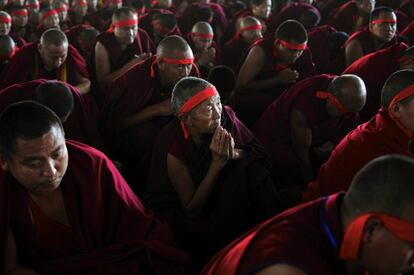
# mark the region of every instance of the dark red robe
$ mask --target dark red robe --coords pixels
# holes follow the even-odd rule
[[[412,157],[414,156],[410,149],[411,137],[408,137],[396,123],[385,111],[381,109],[376,116],[367,122],[360,125],[346,136],[336,147],[331,154],[327,162],[320,169],[318,178],[314,181],[310,183],[303,193],[303,200],[308,201],[313,199],[340,191],[346,191],[350,185],[353,178],[360,169],[370,161],[378,157],[389,154],[400,154]]]
[[[308,78],[296,84],[288,89],[266,109],[259,120],[256,124],[253,132],[258,139],[265,147],[272,160],[272,170],[276,177],[280,178],[287,183],[293,182],[301,183],[301,171],[299,167],[299,160],[293,148],[292,142],[290,120],[292,110],[295,109],[303,115],[312,133],[312,143],[309,152],[310,158],[312,161],[313,149],[320,146],[329,141],[335,145],[351,130],[357,125],[358,119],[358,115],[347,115],[336,117],[329,115],[326,109],[326,100],[315,97],[317,91],[327,91],[328,86],[336,76],[324,74]],[[324,160],[315,158],[312,164],[315,171],[318,171],[320,166]]]
[[[169,221],[178,242],[191,251],[190,255],[205,253],[213,248],[217,249],[222,245],[253,225],[273,215],[277,208],[277,198],[274,184],[271,178],[265,152],[251,133],[237,118],[234,112],[229,107],[224,106],[221,118],[221,125],[233,136],[236,148],[244,149],[247,155],[244,159],[229,161],[220,173],[215,186],[200,216],[196,218],[190,218],[186,216],[173,186],[168,176],[167,161],[167,155],[170,154],[174,156],[187,166],[196,189],[207,173],[211,162],[211,153],[209,146],[212,135],[203,136],[201,145],[196,145],[191,138],[185,140],[179,120],[175,118],[171,123],[164,127],[160,133],[155,144],[151,166],[149,183],[145,201],[147,205]],[[206,244],[206,248],[199,243]]]
[[[78,52],[82,54],[82,56],[86,59],[90,53],[91,54],[94,50],[94,48],[91,48],[89,52],[83,52],[83,50],[80,46],[78,40],[78,38],[81,32],[86,29],[90,29],[94,27],[91,26],[86,24],[78,24],[80,25],[76,25],[65,31],[65,33],[70,44],[77,49]]]
[[[381,91],[385,82],[390,75],[400,69],[400,65],[398,61],[403,51],[409,47],[405,43],[400,43],[364,56],[353,63],[342,73],[345,74],[355,74],[362,78],[365,84],[367,91],[367,97],[365,106],[360,112],[361,120],[364,122],[372,118],[378,111],[381,105]]]
[[[251,127],[256,122],[267,107],[276,99],[277,99],[284,90],[291,86],[291,84],[284,85],[278,85],[270,88],[266,91],[262,91],[258,92],[254,91],[250,91],[246,94],[236,93],[235,97],[234,108],[240,119],[246,126]],[[268,37],[257,41],[252,45],[251,45],[248,51],[252,48],[256,46],[262,47],[265,53],[265,58],[266,62],[256,79],[266,79],[274,76],[281,70],[277,68],[277,58],[273,54],[274,41],[273,37]],[[297,59],[295,63],[288,66],[292,69],[298,71],[299,75],[298,81],[306,78],[315,75],[315,68],[312,60],[312,56],[309,48],[306,48],[301,56]]]
[[[242,56],[246,56],[250,45],[246,43],[242,37],[234,37],[234,38],[225,43],[222,47],[221,57],[222,59],[222,63],[232,68],[235,73],[237,73],[241,65],[240,58]]]
[[[329,26],[330,25],[339,31],[347,32],[350,36],[355,31],[357,30],[354,30],[355,25],[358,18],[358,9],[355,1],[348,1],[350,2],[346,2],[342,5],[334,12],[332,17],[328,22]],[[365,27],[368,23],[368,19],[367,17],[367,22],[364,22],[363,26],[361,26],[361,28]]]
[[[99,16],[99,12],[95,12],[91,13],[88,13],[84,18],[84,22],[92,26],[101,32],[104,32],[110,23],[108,20],[105,20]]]
[[[338,253],[342,240],[343,233],[340,210],[343,194],[334,195],[292,208],[266,221],[249,231],[216,254],[205,267],[201,274],[206,275],[224,274],[231,275],[254,274],[260,270],[276,264],[288,264],[302,270],[305,274],[332,275],[346,275],[344,262],[339,259]]]
[[[412,45],[414,44],[414,21],[408,25],[401,33],[401,35],[407,38],[411,46]]]
[[[65,132],[65,137],[71,139],[87,144],[107,153],[103,140],[97,129],[97,122],[95,121],[90,109],[85,101],[76,88],[67,84],[72,93],[74,101],[74,108],[71,114],[63,124]],[[16,102],[26,100],[34,100],[36,87],[48,81],[43,79],[39,79],[31,81],[13,85],[1,91],[0,92],[0,111],[4,110],[9,105]]]
[[[28,208],[28,193],[10,174],[0,170],[0,193],[1,197],[0,212],[0,266],[4,267],[4,251],[8,225],[13,230],[17,245],[19,263],[40,273],[45,274],[144,274],[152,269],[156,274],[181,274],[186,255],[173,246],[173,240],[167,225],[158,221],[152,213],[146,210],[108,158],[100,152],[83,144],[72,141],[66,141],[70,163],[61,184],[65,207],[76,246],[72,251],[62,251],[62,256],[55,252],[40,251],[40,244],[36,242],[33,225]]]

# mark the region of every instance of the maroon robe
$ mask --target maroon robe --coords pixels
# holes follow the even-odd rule
[[[4,267],[4,251],[8,225],[13,230],[17,245],[19,263],[42,274],[141,274],[152,270],[157,274],[182,274],[182,262],[186,259],[185,254],[173,247],[173,240],[167,225],[158,221],[152,213],[146,210],[108,158],[100,152],[83,144],[72,141],[67,141],[69,160],[68,168],[61,182],[62,194],[69,222],[69,226],[76,244],[72,251],[60,251],[62,255],[53,251],[40,251],[40,244],[36,242],[35,233],[28,206],[28,192],[8,173],[0,170],[0,188],[1,192],[0,217],[0,266]]]
[[[332,17],[328,22],[329,26],[330,25],[339,31],[347,32],[350,36],[355,31],[357,30],[354,30],[355,25],[358,18],[358,9],[355,1],[348,1],[350,2],[346,2],[342,5],[334,12]],[[363,22],[365,23],[361,28],[365,27],[368,23],[369,22]]]
[[[401,35],[407,38],[410,44],[410,45],[414,45],[414,21],[412,21],[401,33]]]
[[[326,99],[321,99],[316,97],[316,92],[321,91],[327,91],[328,86],[336,76],[332,75],[318,75],[301,81],[288,89],[275,101],[267,108],[255,126],[254,134],[263,145],[270,156],[272,161],[272,170],[276,177],[281,178],[286,183],[294,182],[301,183],[302,180],[299,165],[300,161],[295,152],[292,143],[290,120],[292,110],[295,109],[303,115],[312,134],[312,140],[311,147],[309,151],[309,157],[312,161],[313,149],[320,146],[329,141],[335,145],[351,130],[357,125],[358,115],[353,114],[336,117],[329,115],[326,109]],[[319,166],[323,163],[324,159],[319,159],[315,156],[312,163],[315,171],[319,171]]]
[[[237,73],[241,65],[240,62],[240,57],[246,55],[250,45],[246,43],[242,37],[234,37],[234,38],[225,43],[222,47],[222,53],[221,55],[223,64],[228,66],[232,68],[235,73]]]
[[[92,47],[89,52],[83,52],[83,50],[80,46],[78,42],[78,38],[81,32],[86,29],[90,29],[94,27],[91,26],[86,24],[80,24],[75,26],[74,26],[69,29],[65,31],[65,33],[70,44],[77,49],[78,52],[82,54],[82,55],[85,59],[87,58],[89,54],[91,54],[94,49]]]
[[[237,118],[234,112],[228,107],[224,105],[221,117],[221,125],[233,136],[235,143],[235,148],[243,149],[246,153],[246,157],[239,160],[230,160],[220,173],[214,189],[210,195],[200,216],[195,218],[190,218],[186,216],[173,186],[168,176],[167,155],[171,154],[187,166],[196,189],[207,173],[211,162],[211,152],[209,148],[212,135],[203,136],[201,145],[196,145],[190,136],[186,141],[179,121],[176,117],[166,126],[161,131],[155,144],[151,166],[149,183],[145,201],[147,205],[168,220],[179,244],[191,251],[190,255],[204,253],[212,248],[216,249],[251,226],[269,217],[275,213],[277,206],[277,198],[274,184],[271,178],[265,152],[251,133]]]
[[[70,89],[72,93],[74,101],[74,108],[68,119],[63,124],[65,132],[65,137],[71,139],[87,144],[107,153],[102,138],[97,129],[97,123],[93,119],[93,115],[84,98],[80,94],[77,89],[70,85],[66,84]],[[0,92],[0,112],[13,103],[25,100],[34,100],[36,87],[48,81],[43,79],[39,79],[31,81],[13,85],[1,91]]]
[[[45,79],[54,79],[63,81],[66,78],[66,82],[73,86],[79,85],[76,75],[76,73],[85,78],[89,78],[89,76],[84,59],[74,47],[70,45],[68,47],[68,54],[65,63],[59,68],[50,72],[46,71],[43,66],[38,51],[38,42],[34,43],[30,43],[20,49],[9,63],[1,78],[0,85],[1,88],[5,88],[13,84],[42,78]],[[64,75],[64,66],[66,66],[66,77]]]
[[[411,137],[408,137],[396,123],[385,111],[381,109],[376,116],[367,122],[360,125],[346,136],[342,140],[336,147],[331,154],[327,162],[320,169],[318,178],[314,181],[310,183],[303,193],[303,199],[307,201],[312,199],[342,191],[346,191],[350,185],[352,180],[357,172],[370,161],[378,157],[389,154],[400,154],[412,157],[414,156],[410,149]]]
[[[231,275],[254,274],[260,270],[276,264],[287,264],[295,267],[307,274],[330,275],[346,275],[344,262],[339,259],[338,251],[343,237],[343,233],[340,210],[343,194],[334,195],[292,208],[266,221],[252,229],[220,251],[205,267],[201,274],[206,275],[222,274]]]
[[[393,73],[401,69],[398,60],[404,51],[408,47],[405,43],[400,43],[364,56],[353,63],[342,74],[354,74],[362,78],[365,84],[367,91],[366,103],[364,107],[360,112],[361,120],[364,122],[372,118],[378,111],[381,105],[381,91],[384,84],[388,77]]]
[[[234,108],[239,117],[246,126],[250,127],[254,125],[254,124],[266,108],[276,99],[277,99],[284,90],[291,86],[291,84],[286,84],[284,85],[278,85],[270,88],[266,91],[262,91],[258,92],[254,91],[250,91],[246,94],[236,93],[235,97]],[[274,41],[273,37],[268,37],[257,41],[252,45],[251,45],[249,50],[255,46],[259,46],[263,48],[266,62],[256,79],[266,79],[274,76],[281,70],[277,68],[277,58],[273,54]],[[312,60],[312,56],[309,48],[306,48],[301,56],[296,61],[294,64],[289,65],[289,68],[298,71],[299,75],[298,81],[314,75],[315,73],[315,68]]]

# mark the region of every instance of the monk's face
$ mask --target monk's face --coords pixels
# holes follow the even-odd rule
[[[270,15],[271,7],[272,3],[271,0],[263,0],[265,1],[261,4],[256,6],[254,5],[253,4],[251,9],[253,14],[256,18],[264,19],[267,19]]]
[[[38,49],[42,62],[44,66],[47,70],[53,70],[59,68],[65,61],[67,57],[68,48],[68,44],[66,43],[61,44],[63,45],[57,46],[53,44],[48,44],[44,43],[43,45],[39,43],[39,47]]]
[[[83,5],[83,1],[77,1],[73,3],[72,9],[73,11],[76,15],[84,17],[87,13],[87,8],[89,8],[85,5]]]
[[[43,20],[42,24],[44,29],[56,28],[60,28],[59,25],[59,15],[57,14],[53,14],[48,16]]]
[[[376,0],[360,0],[358,1],[357,2],[357,7],[360,12],[364,14],[370,14],[373,10],[375,7]]]
[[[390,110],[393,111],[396,118],[407,128],[413,132],[414,132],[414,98],[410,97],[405,101],[397,104],[394,110]]]
[[[20,138],[16,140],[15,152],[10,159],[0,158],[0,163],[3,170],[10,171],[14,178],[30,192],[34,194],[43,194],[54,191],[59,187],[68,166],[68,154],[63,133],[58,126],[53,126],[49,132],[40,137],[28,140]]]
[[[304,50],[300,50],[290,49],[284,46],[279,42],[275,40],[274,44],[275,43],[274,45],[276,49],[276,54],[277,58],[280,63],[291,64],[295,63],[298,58],[302,55],[303,51]],[[289,43],[296,44],[298,43],[291,42]]]
[[[61,9],[63,10],[58,13],[59,21],[61,22],[65,21],[67,17],[67,12],[68,14],[66,7],[64,8],[66,9]]]
[[[11,23],[6,23],[0,22],[0,34],[4,34],[8,35],[10,31],[11,27]]]
[[[194,36],[192,36],[193,44],[197,51],[204,51],[210,48],[212,44],[213,40],[213,38],[209,38]]]
[[[243,39],[247,44],[251,44],[257,40],[262,38],[263,37],[262,32],[261,30],[246,30],[241,33],[241,35]],[[248,26],[250,25],[246,25],[246,27]]]
[[[172,4],[172,0],[157,0],[158,5],[160,8],[164,8],[165,9],[170,8]]]
[[[370,24],[369,29],[373,36],[380,41],[384,42],[388,42],[392,40],[395,36],[396,32],[397,23],[389,23],[383,22],[385,23],[374,24]],[[396,20],[396,15],[393,13],[385,12],[381,12],[378,18],[378,20]]]
[[[119,43],[123,45],[128,45],[133,43],[137,35],[138,31],[138,24],[134,24],[136,25],[127,26],[115,27],[114,30],[114,34],[118,42]],[[136,20],[138,19],[136,14],[132,15],[126,16],[125,15],[120,17],[119,22],[121,22],[129,20]]]
[[[26,15],[12,15],[12,20],[13,26],[23,27],[27,25],[28,21],[28,16]]]
[[[35,13],[39,12],[40,6],[40,5],[39,1],[33,0],[29,1],[28,1],[26,5],[27,9],[28,9],[29,13]]]
[[[158,64],[158,69],[159,73],[164,80],[168,83],[173,85],[174,84],[184,77],[189,76],[190,73],[192,69],[192,64],[173,64],[162,61],[161,60]],[[177,52],[176,51],[174,59],[188,59],[193,58],[193,53],[190,51],[185,53],[181,52]]]
[[[190,112],[188,120],[188,128],[192,130],[190,131],[199,135],[206,134],[213,134],[218,126],[222,125],[221,124],[222,105],[220,100],[220,96],[216,95],[217,96],[211,97],[197,106]]]

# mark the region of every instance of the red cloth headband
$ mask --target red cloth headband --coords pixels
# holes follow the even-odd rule
[[[151,65],[150,74],[151,78],[155,77],[155,73],[154,66],[161,61],[171,64],[177,64],[184,65],[193,64],[194,62],[194,58],[182,59],[175,59],[163,57],[159,58],[161,59],[155,58]]]
[[[207,99],[214,96],[218,95],[216,88],[212,85],[196,94],[190,98],[184,103],[179,112],[180,116],[187,113],[193,109],[198,105]],[[189,130],[187,128],[183,122],[181,122],[181,126],[183,131],[184,137],[187,140],[190,134]]]
[[[396,121],[399,126],[403,130],[406,135],[411,136],[412,132],[399,122],[399,121],[395,116],[393,112],[393,110],[396,104],[405,99],[413,95],[414,95],[414,84],[412,84],[399,92],[399,93],[394,96],[392,100],[387,109],[388,109],[388,114]]]
[[[67,11],[67,9],[66,5],[64,5],[60,7],[55,9],[56,12],[58,13],[62,12]]]
[[[88,3],[85,1],[79,1],[75,3],[77,4],[72,6],[82,6],[80,7],[88,6]]]
[[[11,11],[11,16],[28,16],[28,11],[25,9],[19,9],[21,10],[16,10],[12,12]]]
[[[35,9],[40,7],[40,3],[36,2],[38,3],[34,3],[26,4],[26,7],[30,8]]]
[[[321,91],[317,91],[316,94],[317,97],[323,99],[329,99],[330,101],[340,113],[345,113],[346,111],[345,107],[342,104],[338,99],[336,96],[329,92]]]
[[[285,47],[292,50],[302,50],[302,51],[306,49],[307,43],[308,42],[305,42],[301,44],[293,44],[288,42],[281,39],[276,39],[276,41],[283,45]]]
[[[108,32],[113,32],[113,29],[117,27],[127,27],[134,26],[138,24],[138,19],[132,19],[128,20],[118,21],[116,22],[111,24],[110,29],[109,27]]]
[[[245,31],[258,30],[262,30],[262,25],[260,24],[256,24],[254,25],[248,26],[240,29],[236,34],[236,37],[239,38],[241,34]]]
[[[375,24],[388,23],[397,23],[397,20],[393,19],[384,20],[378,19],[379,20],[375,20],[371,21],[371,24]]]
[[[10,17],[2,16],[0,18],[0,23],[6,23],[7,24],[12,22]]]
[[[389,215],[370,213],[368,213],[360,216],[356,219],[347,227],[341,247],[340,254],[340,259],[351,260],[356,260],[358,256],[364,229],[366,223],[370,218],[374,218],[378,219],[382,221],[386,229],[400,239],[407,242],[414,243],[414,224]]]
[[[211,39],[214,37],[214,34],[210,34],[195,32],[191,32],[191,35],[194,36],[202,38]]]
[[[55,15],[58,15],[58,12],[55,10],[51,10],[47,12],[42,16],[41,20],[40,18],[39,26],[42,26],[43,21],[48,17]]]

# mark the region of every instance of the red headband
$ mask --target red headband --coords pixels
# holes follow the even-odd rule
[[[82,6],[80,7],[88,6],[88,3],[85,1],[79,1],[75,3],[77,4],[72,6]]]
[[[124,27],[128,27],[137,25],[138,23],[138,19],[132,19],[128,20],[118,21],[116,22],[111,24],[110,29],[109,27],[108,32],[113,32],[114,28]]]
[[[321,99],[329,99],[330,101],[340,113],[346,113],[346,109],[345,108],[335,95],[334,95],[331,93],[323,91],[317,91],[315,96]]]
[[[21,10],[16,10],[12,12],[11,11],[11,16],[28,16],[28,11],[25,9],[19,9]]]
[[[40,7],[40,3],[36,2],[38,3],[34,3],[26,4],[26,7],[30,8],[35,9]]]
[[[384,20],[378,19],[379,20],[375,20],[371,21],[371,24],[375,24],[388,23],[397,23],[397,20],[393,19]]]
[[[290,43],[281,39],[276,39],[276,41],[283,45],[285,47],[292,50],[300,50],[302,51],[306,49],[307,43],[308,42],[301,43],[303,44],[296,44]]]
[[[356,219],[347,227],[341,247],[340,254],[340,259],[351,260],[355,260],[357,259],[363,235],[364,228],[367,222],[370,218],[374,218],[378,219],[382,221],[385,228],[401,240],[409,242],[414,243],[414,224],[389,215],[370,213],[368,213],[360,216]]]
[[[154,60],[151,65],[150,74],[151,78],[155,77],[155,73],[154,68],[155,64],[159,63],[161,61],[171,64],[177,64],[184,65],[193,64],[194,62],[194,58],[182,59],[175,59],[163,57],[159,58],[158,60],[158,58],[154,59]]]
[[[413,135],[412,134],[412,132],[405,127],[405,126],[400,123],[398,119],[394,116],[393,110],[396,104],[405,99],[413,95],[414,95],[414,84],[412,84],[399,92],[399,93],[394,96],[392,100],[387,109],[388,109],[388,113],[397,123],[402,130],[409,136]]]
[[[6,23],[7,24],[12,22],[10,17],[2,16],[0,18],[0,23]]]
[[[60,7],[55,9],[56,12],[58,13],[62,12],[67,11],[67,9],[66,5],[64,5]]]
[[[42,16],[42,17],[39,22],[39,27],[41,27],[43,22],[46,18],[54,15],[58,15],[58,12],[55,10],[51,10],[47,12]]]
[[[198,105],[207,99],[214,96],[218,95],[218,93],[215,87],[214,86],[210,86],[205,89],[201,91],[187,100],[183,106],[181,108],[179,112],[180,115],[186,114]],[[187,140],[190,134],[189,131],[183,122],[181,122],[181,126],[183,131],[184,137]]]
[[[262,25],[260,24],[256,24],[254,25],[248,26],[240,29],[236,34],[236,37],[239,38],[241,34],[245,31],[258,30],[262,30]]]
[[[191,35],[197,37],[209,39],[212,39],[214,36],[214,34],[209,34],[197,32],[191,32]]]

